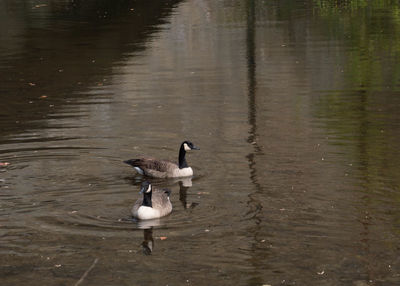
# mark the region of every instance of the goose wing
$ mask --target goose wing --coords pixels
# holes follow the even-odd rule
[[[170,201],[169,196],[171,192],[169,189],[159,189],[153,188],[152,195],[152,207],[160,211],[160,217],[169,214],[172,210],[172,205]],[[139,209],[143,202],[143,196],[142,196],[138,198],[131,210],[132,214],[136,217]]]
[[[142,204],[143,202],[143,196],[140,196],[137,200],[132,208],[131,212],[134,217],[137,217],[138,215],[138,210]]]
[[[172,211],[172,205],[169,198],[171,191],[168,189],[153,189],[152,200],[152,207],[160,211],[160,216],[164,216],[168,214]]]
[[[136,159],[132,159],[124,161],[127,164],[131,165],[131,166],[140,168],[145,174],[156,177],[163,177],[162,173],[163,174],[166,174],[179,167],[178,166],[178,165],[172,162],[165,160],[157,160],[153,158],[140,158]]]

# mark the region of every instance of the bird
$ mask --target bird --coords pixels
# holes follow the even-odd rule
[[[132,166],[139,174],[144,175],[151,177],[158,178],[171,178],[188,177],[193,175],[193,169],[190,167],[188,165],[185,158],[186,152],[192,150],[201,150],[197,147],[191,142],[186,140],[182,142],[179,151],[178,164],[170,161],[164,160],[158,160],[154,158],[149,157],[145,157],[134,159],[125,160],[124,163]]]
[[[140,192],[143,196],[138,199],[133,206],[131,211],[134,218],[141,220],[156,219],[167,215],[172,212],[172,205],[170,201],[170,195],[171,191],[168,189],[161,189],[153,188],[152,184],[147,181],[142,182]]]

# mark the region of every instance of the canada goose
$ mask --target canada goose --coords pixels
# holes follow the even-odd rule
[[[142,183],[140,193],[144,195],[136,201],[132,209],[132,215],[136,218],[141,220],[154,219],[162,217],[168,215],[172,210],[172,205],[169,198],[170,190],[162,189],[164,190],[153,188],[149,182],[146,181]]]
[[[152,158],[146,158],[130,159],[123,162],[134,167],[139,174],[157,178],[168,178],[187,177],[193,175],[193,171],[191,167],[189,167],[185,159],[186,151],[195,150],[201,150],[195,146],[189,141],[184,141],[181,145],[179,151],[179,164],[174,163],[166,160],[159,160]]]

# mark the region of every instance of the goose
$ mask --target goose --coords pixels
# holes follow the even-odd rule
[[[145,181],[141,184],[141,188],[140,193],[144,195],[137,200],[131,210],[133,217],[134,217],[140,220],[156,219],[167,215],[172,212],[172,205],[169,197],[171,191],[166,189],[161,190],[152,187],[151,183]]]
[[[188,165],[185,158],[186,152],[192,150],[201,150],[192,143],[193,142],[188,141],[184,141],[181,145],[179,151],[179,159],[178,164],[165,160],[159,160],[152,158],[144,158],[132,159],[124,161],[125,163],[134,167],[134,168],[139,174],[157,178],[169,178],[188,177],[193,175],[193,170]]]

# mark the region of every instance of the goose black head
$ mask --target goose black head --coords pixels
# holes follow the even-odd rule
[[[152,185],[147,181],[143,181],[141,185],[140,194],[146,194],[151,193],[152,189]]]
[[[150,183],[146,181],[145,181],[143,182],[142,183],[140,193],[143,194],[143,199],[142,206],[151,207],[152,207],[152,187]]]
[[[200,150],[200,148],[196,147],[192,142],[188,141],[183,141],[185,142],[182,142],[179,152],[179,167],[180,169],[188,167],[185,157],[186,153],[186,151],[195,150]]]
[[[196,147],[192,142],[188,141],[184,141],[182,144],[183,147],[185,151],[196,150],[200,150],[200,148]]]

